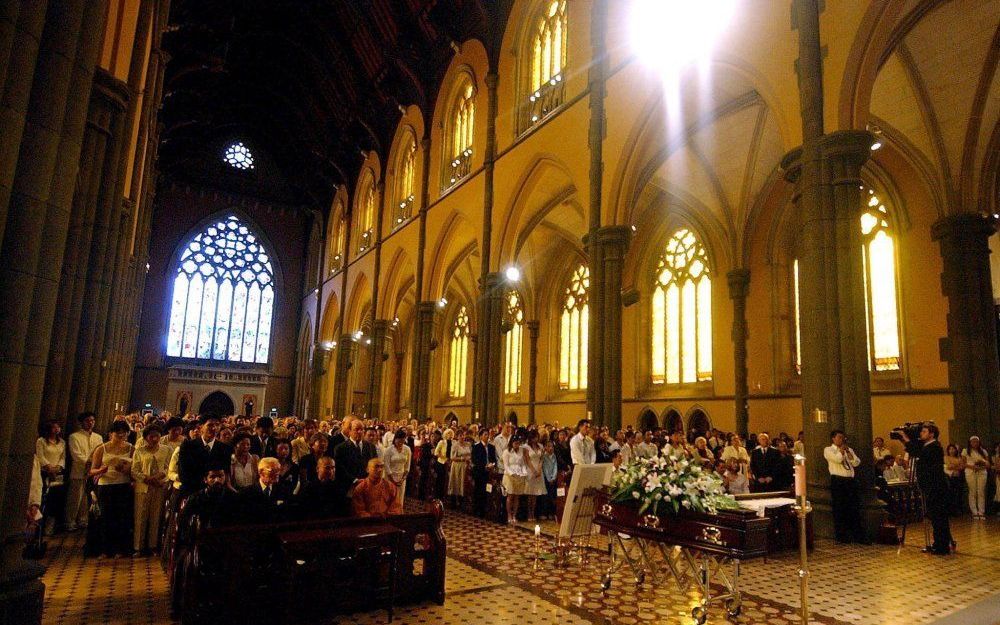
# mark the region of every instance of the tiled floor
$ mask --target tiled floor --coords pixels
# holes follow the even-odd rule
[[[397,624],[447,625],[473,623],[477,625],[608,624],[691,624],[690,611],[700,597],[695,591],[680,592],[672,585],[645,584],[641,591],[624,571],[615,577],[611,590],[602,596],[598,581],[606,566],[605,556],[595,549],[586,564],[557,569],[544,560],[536,571],[533,567],[534,539],[529,527],[510,528],[449,512],[444,523],[449,547],[445,605],[426,604],[397,609]],[[924,537],[919,529],[910,533],[905,547],[846,547],[820,539],[810,557],[812,622],[828,625],[910,625],[927,623],[1000,591],[1000,521],[993,519],[985,522],[959,521],[954,526],[959,552],[952,558],[932,558],[919,552]],[[171,623],[166,613],[167,583],[157,559],[84,560],[80,552],[82,535],[75,534],[50,541],[46,576],[45,625],[166,625]],[[743,563],[744,605],[740,623],[798,624],[797,557],[791,554]],[[338,623],[384,624],[384,611],[341,618]],[[715,609],[709,623],[727,623],[722,610]],[[555,528],[546,523],[543,532]]]

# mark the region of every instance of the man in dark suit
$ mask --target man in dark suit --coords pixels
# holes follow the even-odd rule
[[[292,500],[292,495],[286,484],[280,482],[281,468],[280,462],[276,458],[266,457],[261,459],[258,465],[258,482],[240,492],[238,506],[241,522],[247,524],[255,524],[276,523],[285,520]]]
[[[204,481],[204,488],[188,498],[178,520],[180,536],[193,538],[191,525],[194,518],[198,518],[198,527],[204,529],[229,525],[233,523],[237,494],[226,484],[229,470],[229,463],[213,461],[209,466]]]
[[[950,531],[949,512],[949,495],[947,479],[944,472],[944,451],[939,441],[939,429],[933,422],[927,422],[921,428],[918,440],[912,441],[904,430],[899,431],[911,459],[916,459],[915,473],[919,488],[924,495],[926,503],[926,514],[932,525],[933,531],[933,545],[925,548],[924,552],[936,555],[949,555],[954,542]]]
[[[359,420],[352,420],[349,425],[350,429],[347,433],[348,438],[339,444],[334,451],[334,457],[336,468],[336,474],[335,481],[342,496],[348,497],[351,489],[356,483],[367,476],[367,460],[368,456],[363,438],[365,428],[363,423]]]
[[[750,467],[753,479],[754,492],[765,492],[774,488],[774,482],[780,469],[781,453],[770,445],[770,439],[768,433],[760,433],[757,438],[758,446],[751,454]]]
[[[334,459],[322,455],[318,461],[316,467],[317,480],[306,483],[299,492],[296,503],[299,517],[306,519],[347,516],[349,512],[349,503],[342,495],[338,489],[335,479],[336,472]]]
[[[472,466],[472,476],[474,483],[474,514],[483,519],[486,515],[486,507],[487,497],[486,486],[489,480],[489,469],[496,464],[496,455],[495,448],[490,441],[490,433],[488,428],[483,428],[479,433],[479,441],[473,445],[471,458]]]
[[[255,426],[255,435],[250,437],[251,443],[250,453],[260,458],[276,456],[275,448],[277,443],[272,435],[274,427],[274,423],[271,418],[265,416],[257,419]]]
[[[199,416],[200,435],[192,439],[185,440],[181,445],[178,454],[178,477],[181,483],[179,495],[183,498],[201,489],[209,466],[213,466],[219,463],[229,463],[233,452],[232,447],[216,439],[220,423],[219,416],[209,414]]]

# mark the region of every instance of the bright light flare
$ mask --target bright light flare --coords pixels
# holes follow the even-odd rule
[[[643,62],[657,68],[661,73],[669,75],[677,74],[687,66],[707,58],[711,52],[719,35],[726,29],[733,16],[738,0],[634,0],[630,17],[632,47]]]
[[[505,271],[505,276],[507,280],[512,283],[520,282],[521,274],[520,269],[515,266],[509,266]]]

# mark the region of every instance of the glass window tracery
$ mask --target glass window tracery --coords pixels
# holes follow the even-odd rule
[[[243,142],[234,142],[227,147],[222,158],[227,164],[236,169],[243,170],[254,169],[255,167],[253,154],[251,152]]]
[[[467,310],[465,306],[460,306],[450,332],[449,359],[448,394],[454,398],[466,397],[466,382],[468,361],[469,319]]]
[[[167,355],[174,357],[263,364],[268,362],[274,302],[274,276],[270,256],[257,236],[234,214],[212,223],[192,238],[181,255],[174,280],[167,340]]]
[[[708,381],[712,379],[711,277],[706,250],[694,233],[687,229],[680,229],[671,236],[657,264],[651,306],[651,325],[652,347],[651,379],[654,384],[672,384]]]
[[[509,394],[516,394],[520,392],[521,386],[521,370],[523,341],[524,313],[520,295],[516,290],[512,290],[507,294],[506,309],[506,315],[512,327],[506,334],[505,342],[504,393]]]
[[[453,185],[469,173],[472,153],[475,117],[475,88],[469,76],[463,76],[461,85],[453,108],[450,122],[451,126],[448,140],[451,158],[447,171],[449,172],[446,187]]]
[[[396,206],[394,224],[398,226],[411,216],[415,198],[415,170],[417,150],[416,142],[412,134],[407,132],[405,141],[401,147],[400,158],[397,174],[398,200]]]
[[[585,265],[580,265],[574,271],[564,292],[560,324],[560,348],[559,387],[564,390],[581,390],[587,388],[588,361],[589,281],[589,268]]]
[[[365,176],[361,191],[358,208],[358,253],[363,252],[369,249],[374,243],[375,202],[376,198],[374,179],[369,171]]]

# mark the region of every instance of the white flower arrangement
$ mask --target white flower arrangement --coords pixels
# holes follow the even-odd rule
[[[681,508],[700,512],[715,513],[719,510],[731,510],[740,508],[735,499],[726,492],[721,478],[713,472],[704,469],[700,463],[690,461],[681,452],[649,458],[635,458],[622,470],[614,472],[611,481],[611,501],[618,503],[641,502],[640,515],[650,509],[652,514],[658,514],[663,509],[676,514]]]

